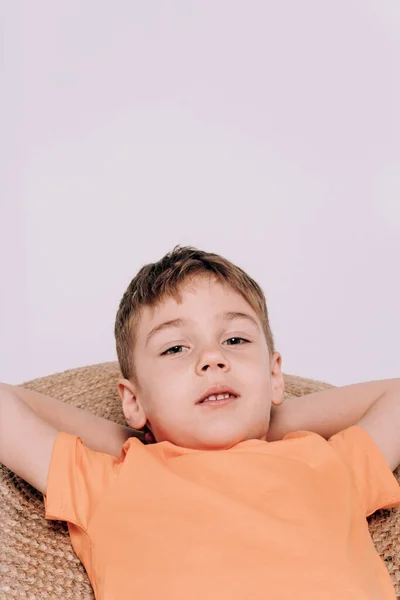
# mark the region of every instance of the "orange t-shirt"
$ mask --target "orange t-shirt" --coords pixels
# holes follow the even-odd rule
[[[204,451],[181,448],[167,442],[145,445],[133,437],[124,444],[120,459],[87,449],[76,436],[60,433],[54,447],[45,499],[46,518],[67,521],[73,547],[86,569],[98,600],[156,599],[177,600],[224,600],[267,599],[328,600],[394,599],[395,595],[388,572],[370,537],[366,517],[376,510],[400,505],[400,488],[381,453],[368,434],[358,426],[353,426],[332,437],[329,441],[312,432],[292,433],[275,442],[249,440],[223,451]]]

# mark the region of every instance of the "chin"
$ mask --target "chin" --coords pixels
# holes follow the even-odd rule
[[[244,432],[216,432],[213,434],[207,433],[207,435],[202,435],[192,439],[193,448],[207,450],[225,450],[229,449],[243,441],[251,438],[252,437],[246,436]]]
[[[184,448],[199,450],[227,450],[240,443],[251,439],[266,440],[266,428],[254,427],[247,428],[245,427],[240,428],[234,426],[230,427],[225,423],[218,423],[213,427],[209,425],[207,427],[197,428],[193,430],[188,429],[175,431],[175,435],[170,431],[168,436],[164,435],[159,440],[157,436],[157,441],[168,441],[173,444]]]

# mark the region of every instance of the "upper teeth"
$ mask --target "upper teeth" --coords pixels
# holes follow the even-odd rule
[[[204,399],[204,401],[211,400],[219,400],[226,399],[230,397],[235,397],[231,394],[227,393],[223,394],[219,394],[217,395],[213,394],[208,397]]]

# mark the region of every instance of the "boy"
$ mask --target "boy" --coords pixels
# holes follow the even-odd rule
[[[129,285],[121,301],[114,326],[121,374],[118,389],[128,427],[121,427],[40,394],[2,384],[0,460],[44,494],[46,519],[67,520],[72,544],[87,571],[97,598],[106,600],[135,598],[214,599],[384,599],[395,598],[389,575],[369,536],[366,517],[378,509],[400,506],[400,489],[392,473],[400,462],[400,380],[378,381],[324,391],[283,403],[284,388],[280,354],[275,350],[263,291],[246,273],[220,256],[187,247],[177,247],[158,262],[143,267]],[[147,445],[138,440],[138,430],[146,431]]]

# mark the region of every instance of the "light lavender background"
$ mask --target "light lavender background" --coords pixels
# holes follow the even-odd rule
[[[1,145],[0,168],[1,213],[0,380],[14,384],[70,368],[116,359],[112,327],[121,295],[141,264],[156,260],[178,242],[222,253],[248,271],[265,289],[278,349],[283,353],[284,371],[337,384],[399,376],[400,306],[400,4],[398,0],[270,1],[195,0],[127,2],[37,0],[2,3]]]

